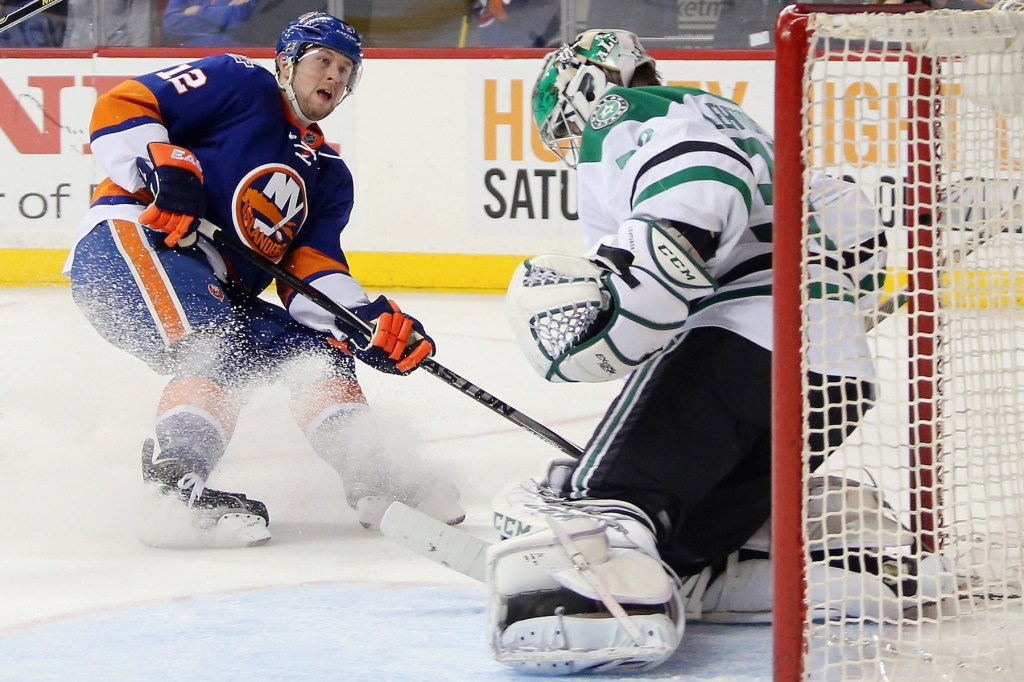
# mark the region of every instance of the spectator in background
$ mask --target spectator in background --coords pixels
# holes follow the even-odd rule
[[[547,47],[561,41],[561,0],[482,0],[478,0],[475,10],[479,17],[479,45],[491,47]]]
[[[455,47],[461,44],[473,44],[472,40],[467,43],[469,24],[467,19],[476,4],[476,0],[344,0],[345,19],[365,35],[365,47]]]
[[[577,19],[583,19],[588,27],[597,28],[611,26],[622,27],[636,34],[645,40],[670,36],[678,36],[683,29],[686,33],[711,32],[718,9],[718,0],[635,0],[629,3],[618,0],[590,0],[586,14],[580,13]],[[707,46],[707,43],[681,44],[658,43],[673,47]],[[694,6],[694,17],[686,17],[688,6]],[[685,27],[686,22],[692,19],[697,20],[695,26]]]
[[[0,34],[0,48],[39,47],[59,47],[62,43],[66,29],[67,15],[67,9],[57,6],[22,22],[5,31]],[[20,0],[15,2],[5,3],[0,3],[0,15],[6,15],[27,4],[27,0]]]
[[[336,0],[330,3],[326,0],[252,0],[247,19],[224,30],[225,36],[221,37],[234,41],[228,45],[263,47],[273,47],[277,42],[282,26],[292,21],[297,15],[309,12],[326,12],[340,15],[340,10],[332,13],[331,8],[344,5],[346,22],[351,24],[347,17],[354,7],[358,7],[360,0]],[[161,42],[166,45],[178,45],[196,35],[190,36],[169,36]],[[210,0],[193,0],[193,4],[206,4]],[[227,4],[228,0],[218,0],[218,4]],[[363,29],[357,28],[361,34]]]
[[[717,23],[715,27],[713,43],[710,47],[721,49],[774,49],[774,29],[778,13],[787,5],[792,3],[788,0],[722,0]]]
[[[125,46],[142,47],[151,45],[152,21],[151,0],[67,0],[67,30],[63,38],[63,47],[80,49],[101,46]]]
[[[479,17],[479,25],[482,27],[490,25],[496,19],[504,21],[507,17],[507,13],[504,8],[511,0],[476,0],[475,4],[471,10],[477,13]]]
[[[231,47],[244,44],[231,30],[248,21],[259,0],[169,0],[163,17],[164,45]]]

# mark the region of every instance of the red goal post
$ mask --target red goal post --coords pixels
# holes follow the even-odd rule
[[[959,676],[1014,670],[1024,680],[1024,657],[1011,643],[1024,641],[1020,586],[1024,524],[1024,447],[1018,452],[1011,440],[1024,440],[1024,359],[1016,350],[1024,347],[1024,249],[1019,235],[1024,179],[1024,20],[1007,12],[928,12],[924,5],[794,5],[781,12],[777,26],[774,196],[773,517],[775,681],[873,679],[899,671],[896,680],[940,679],[946,664]],[[817,498],[818,503],[850,498],[848,472],[881,491],[889,514],[908,532],[871,549],[916,566],[937,555],[948,559],[937,579],[957,587],[943,598],[929,601],[927,589],[898,601],[900,610],[849,616],[849,605],[864,607],[867,596],[851,597],[850,590],[885,590],[885,576],[865,573],[861,585],[826,584],[821,575],[836,565],[832,550],[850,552],[860,535],[838,532],[812,545],[808,528],[811,474],[831,475],[830,467],[809,471],[808,354],[830,354],[829,344],[867,344],[877,362],[880,394],[863,427],[850,420],[846,444],[836,449],[839,496]],[[886,292],[876,292],[874,308],[862,304],[863,330],[841,325],[815,337],[809,311],[816,297],[852,301],[854,293],[808,275],[808,264],[827,237],[818,230],[831,217],[811,196],[812,178],[846,176],[872,199],[889,198],[877,228],[889,239],[873,246],[887,253]],[[979,651],[955,641],[969,636],[993,642]],[[843,519],[871,523],[866,512],[842,509]],[[839,256],[835,277],[850,277]]]

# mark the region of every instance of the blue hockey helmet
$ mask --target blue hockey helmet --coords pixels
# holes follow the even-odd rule
[[[322,46],[336,51],[350,58],[353,63],[353,72],[346,89],[346,95],[353,91],[360,75],[363,53],[361,47],[361,37],[351,25],[331,15],[321,12],[309,12],[298,17],[289,23],[280,35],[276,48],[276,55],[283,55],[287,64],[295,64],[312,45]]]

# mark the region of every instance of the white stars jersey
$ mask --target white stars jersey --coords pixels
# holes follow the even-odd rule
[[[717,280],[718,288],[693,304],[687,328],[713,326],[728,329],[766,348],[772,348],[771,262],[773,139],[731,101],[694,88],[660,87],[612,88],[596,106],[584,132],[579,168],[579,210],[588,250],[602,237],[618,234],[619,226],[632,216],[667,222],[684,234],[705,261],[709,273]]]
[[[732,101],[697,89],[674,87],[612,88],[596,106],[584,132],[579,169],[579,210],[588,250],[602,237],[619,234],[619,226],[631,217],[670,222],[697,250],[718,287],[692,303],[686,329],[711,326],[728,329],[770,350],[772,346],[772,179],[774,160],[772,138]],[[886,273],[885,233],[872,202],[857,186],[842,180],[815,175],[810,182],[810,233],[809,290],[808,369],[817,373],[874,380],[875,371],[864,333],[864,312],[877,307]],[[845,329],[846,344],[825,344],[823,339],[838,338],[837,326]]]

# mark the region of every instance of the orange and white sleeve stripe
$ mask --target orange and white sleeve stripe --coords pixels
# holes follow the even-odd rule
[[[346,265],[310,247],[300,247],[287,254],[282,262],[284,268],[324,294],[334,302],[350,309],[369,303],[369,298],[364,288],[349,273]],[[293,319],[312,329],[327,332],[339,339],[345,338],[335,324],[334,316],[291,289],[279,283],[278,292],[284,305]]]
[[[158,101],[153,92],[139,81],[129,79],[98,98],[94,109],[90,127],[90,147],[95,157],[112,181],[129,192],[135,192],[144,186],[136,165],[136,158],[148,156],[147,145],[151,142],[168,142],[168,134],[161,115]]]

